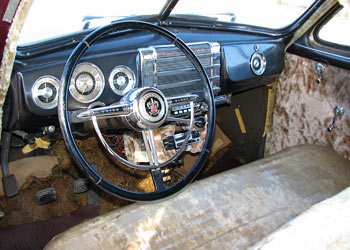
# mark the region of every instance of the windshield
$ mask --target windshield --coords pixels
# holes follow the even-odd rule
[[[246,0],[242,1],[236,0],[219,0],[211,1],[210,4],[201,0],[192,0],[188,1],[184,0],[180,0],[171,13],[172,16],[181,15],[198,15],[211,17],[215,18],[219,21],[228,22],[234,22],[242,24],[246,24],[276,29],[287,25],[291,23],[295,20],[311,5],[314,0]]]
[[[28,43],[53,37],[81,30],[84,28],[91,28],[107,24],[114,20],[136,15],[154,15],[159,13],[166,0],[146,0],[148,1],[133,0],[121,1],[115,0],[34,0],[30,9],[22,30],[20,37],[19,44]]]
[[[19,44],[23,44],[37,41],[77,31],[84,29],[91,28],[107,24],[114,20],[143,15],[158,15],[160,11],[165,4],[167,0],[149,0],[145,1],[135,0],[120,1],[114,0],[34,0],[21,33]],[[210,18],[214,21],[233,22],[254,25],[271,28],[279,28],[289,24],[302,14],[311,4],[313,0],[295,0],[291,1],[281,0],[248,0],[242,1],[234,0],[230,1],[226,0],[205,1],[199,0],[180,0],[171,13],[170,17],[176,17],[196,19]]]

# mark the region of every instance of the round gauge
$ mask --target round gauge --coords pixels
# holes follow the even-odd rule
[[[129,67],[125,66],[116,66],[111,72],[109,78],[109,83],[112,90],[118,95],[124,95],[130,91],[135,85],[135,75],[134,73]]]
[[[91,102],[95,100],[102,94],[104,87],[105,83],[103,74],[101,70],[95,65],[91,63],[82,63],[77,65],[73,73],[69,88],[70,92],[74,99],[82,103],[87,103]]]
[[[44,109],[51,109],[56,107],[57,105],[58,94],[59,84],[59,80],[56,78],[52,76],[43,76],[36,80],[33,86],[31,91],[32,93],[32,97],[35,103],[35,104]]]

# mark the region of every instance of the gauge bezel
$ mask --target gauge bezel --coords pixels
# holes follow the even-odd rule
[[[104,89],[105,85],[105,81],[104,76],[102,72],[99,67],[92,63],[86,62],[84,62],[77,65],[73,72],[69,88],[69,91],[72,97],[77,101],[81,103],[89,103],[94,101],[100,97]],[[78,75],[83,72],[86,72],[91,74],[94,78],[95,83],[95,87],[92,91],[92,92],[86,95],[81,94],[76,88],[76,86],[75,82],[77,78]]]
[[[41,108],[46,109],[52,109],[57,107],[58,96],[59,88],[59,80],[55,77],[50,75],[47,75],[39,77],[36,81],[35,81],[31,90],[32,98],[35,104]],[[41,85],[45,83],[46,82],[50,83],[55,87],[56,91],[56,95],[54,99],[50,102],[46,103],[41,101],[38,94],[39,88]]]
[[[128,93],[129,91],[135,87],[136,81],[136,77],[134,71],[128,67],[124,65],[121,65],[114,67],[110,74],[108,79],[110,87],[116,95],[122,96]],[[114,77],[118,72],[121,72],[125,74],[128,78],[129,81],[127,86],[126,88],[122,90],[118,90],[113,83]]]

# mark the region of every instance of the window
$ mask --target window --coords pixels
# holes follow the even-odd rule
[[[215,17],[219,21],[232,22],[251,25],[275,29],[281,28],[290,24],[303,14],[306,10],[315,0],[244,0],[246,1],[238,0],[216,0],[212,1],[194,0],[180,0],[171,13],[171,15],[193,15]]]
[[[348,46],[350,46],[350,0],[347,0],[341,3],[344,5],[344,8],[337,13],[331,20],[322,27],[318,34],[318,36],[321,40],[337,44]]]

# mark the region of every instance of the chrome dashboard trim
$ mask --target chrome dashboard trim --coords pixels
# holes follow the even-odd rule
[[[156,86],[163,90],[177,87],[188,86],[187,90],[191,85],[201,81],[200,77],[196,75],[197,73],[192,64],[188,60],[185,55],[182,54],[180,50],[173,45],[160,45],[139,49],[139,65],[140,85],[146,87]],[[220,44],[216,42],[197,42],[186,44],[192,49],[203,65],[208,75],[216,95],[220,90],[220,85],[221,49]],[[185,95],[191,92],[189,91],[183,90]]]

